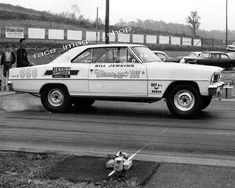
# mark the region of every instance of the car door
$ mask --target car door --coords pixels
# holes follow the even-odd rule
[[[147,96],[147,79],[146,66],[138,61],[134,54],[126,47],[105,47],[101,48],[94,48],[92,56],[92,63],[89,69],[89,91],[91,95],[104,96]]]
[[[199,64],[214,66],[218,66],[219,63],[220,65],[220,55],[216,53],[208,53],[210,54],[205,54],[207,55],[206,58],[199,60],[201,63]]]
[[[229,61],[228,56],[226,60],[225,57],[221,55],[223,55],[224,54],[216,53],[211,53],[211,57],[209,61],[211,63],[209,64],[215,66],[224,67],[222,66],[226,67],[225,64]]]
[[[71,76],[69,81],[67,84],[70,89],[70,94],[73,95],[86,95],[89,93],[88,86],[88,70],[90,66],[91,62],[91,49],[88,49],[83,52],[79,54],[74,58],[71,61],[71,68],[70,72]]]
[[[212,53],[211,55],[211,59],[210,62],[211,60],[211,65],[216,66],[221,66],[222,65],[222,61],[221,57],[219,53]]]

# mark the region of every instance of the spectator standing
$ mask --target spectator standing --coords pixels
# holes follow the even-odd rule
[[[34,65],[32,64],[28,61],[26,49],[25,50],[26,44],[26,39],[22,38],[21,40],[20,38],[19,45],[20,46],[17,50],[17,62],[16,67],[22,67],[30,66]]]
[[[2,90],[6,90],[8,89],[7,85],[9,77],[9,69],[13,67],[12,66],[15,62],[16,61],[15,54],[14,54],[12,49],[10,45],[8,45],[6,46],[6,50],[7,51],[3,52],[1,59],[1,64],[3,67],[2,85]]]

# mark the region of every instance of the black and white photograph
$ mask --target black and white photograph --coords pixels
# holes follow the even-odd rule
[[[235,188],[235,10],[235,1],[227,0],[110,0],[0,0],[0,188]]]

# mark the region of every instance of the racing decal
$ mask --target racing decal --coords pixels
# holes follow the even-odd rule
[[[139,70],[124,71],[116,72],[101,70],[95,70],[94,73],[97,79],[98,78],[116,78],[120,79],[125,78],[131,78],[133,79],[140,78],[141,74],[143,74],[143,71]]]
[[[20,71],[20,78],[24,78],[25,76],[25,68],[21,68]]]
[[[29,79],[32,78],[36,78],[37,76],[37,68],[33,67],[35,68],[31,68],[27,67],[29,68],[21,68],[20,71],[20,75],[19,73],[21,79],[25,78]]]
[[[129,76],[129,72],[128,71],[120,72],[107,72],[103,70],[96,70],[94,73],[96,74],[96,78],[109,77],[122,79],[123,77],[127,77]]]
[[[116,68],[121,67],[121,68],[126,67],[134,67],[134,64],[123,64],[119,63],[121,64],[111,64],[107,67],[112,67]]]
[[[79,71],[80,70],[71,70],[71,67],[53,67],[53,69],[51,70],[47,70],[44,75],[49,76],[47,75],[52,75],[53,78],[70,78],[71,75],[77,75]]]
[[[97,64],[96,63],[95,68],[102,67],[106,67],[106,65],[104,64]]]
[[[151,92],[156,94],[157,93],[162,93],[162,90],[161,89],[163,86],[161,83],[153,82],[151,84]]]
[[[32,77],[35,78],[37,77],[37,68],[33,68],[32,71]]]
[[[52,77],[55,78],[70,78],[70,74],[71,68],[69,67],[53,67],[52,73]]]
[[[31,68],[27,68],[26,71],[26,76],[27,78],[31,78]]]
[[[125,64],[119,63],[121,64],[109,64],[107,67],[119,68],[128,67],[134,67],[134,64]],[[106,67],[106,65],[107,64],[96,64],[95,67],[96,68],[102,67],[101,68]]]
[[[133,72],[131,69],[130,74],[130,78],[140,78],[141,72],[143,71],[137,71],[133,70]]]
[[[19,75],[11,75],[11,78],[19,78]]]

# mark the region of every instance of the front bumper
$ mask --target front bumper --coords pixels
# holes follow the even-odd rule
[[[222,82],[215,83],[208,86],[208,92],[210,96],[214,95],[221,91],[223,87],[225,84],[225,83],[221,81]]]

